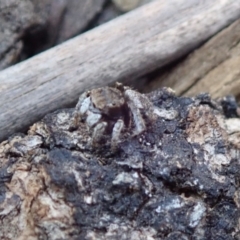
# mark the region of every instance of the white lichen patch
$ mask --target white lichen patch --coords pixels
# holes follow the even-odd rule
[[[195,205],[190,213],[189,218],[190,219],[189,226],[193,228],[197,226],[203,217],[205,213],[206,209],[206,208],[203,202],[197,202],[196,205]]]
[[[154,109],[154,113],[160,117],[165,119],[167,120],[171,120],[175,119],[178,115],[178,112],[176,110],[172,109],[167,109],[159,108],[155,107]]]
[[[22,156],[35,149],[39,147],[43,142],[42,143],[42,138],[39,136],[25,136],[27,137],[23,138],[16,143],[14,140],[12,141],[11,142],[12,145],[9,151],[12,153],[18,154],[18,155]]]
[[[142,169],[143,165],[143,163],[139,158],[139,157],[133,155],[133,156],[130,157],[125,159],[124,161],[120,161],[116,163],[119,165],[124,166],[128,166],[134,169]]]
[[[123,183],[125,183],[130,184],[134,186],[138,184],[138,180],[139,176],[136,174],[132,173],[122,172],[123,173],[119,173],[116,177],[112,183],[114,184],[112,185],[119,185]]]
[[[171,210],[171,209],[175,209],[180,208],[184,206],[184,202],[181,198],[177,197],[174,197],[176,198],[172,198],[169,202],[167,202],[164,204],[162,204],[155,209],[156,212],[159,213]]]
[[[235,147],[232,149],[232,153],[231,153],[233,158],[235,158],[239,159],[240,155],[240,140],[239,142],[240,136],[240,119],[238,118],[230,118],[225,120],[227,133],[229,134],[229,139],[228,137],[229,144],[230,144]]]
[[[227,129],[228,134],[239,133],[240,131],[240,119],[238,118],[228,118],[230,119],[226,119],[225,121],[226,127],[226,131]]]
[[[109,226],[104,234],[100,232],[90,231],[87,233],[86,240],[110,240],[114,239],[129,240],[155,240],[156,231],[154,228],[148,227],[144,227],[139,230],[135,229],[133,226],[125,224],[114,223]]]
[[[58,113],[57,116],[57,121],[58,125],[65,125],[66,127],[66,123],[70,122],[69,121],[70,115],[69,113],[61,112],[62,113]]]

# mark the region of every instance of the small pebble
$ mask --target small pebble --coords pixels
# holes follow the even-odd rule
[[[132,10],[138,7],[147,3],[151,2],[153,0],[112,0],[112,1],[117,8],[121,11],[123,12],[127,12]]]
[[[134,9],[139,6],[139,5],[141,1],[142,0],[112,0],[116,7],[120,10],[124,12],[127,12]]]

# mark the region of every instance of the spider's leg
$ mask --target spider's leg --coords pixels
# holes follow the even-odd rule
[[[73,120],[71,124],[71,127],[76,128],[78,125],[80,120],[85,116],[90,105],[90,97],[88,97],[88,93],[85,92],[80,95],[80,96],[77,104],[73,113]]]
[[[105,131],[107,126],[107,123],[105,122],[101,122],[99,123],[94,127],[92,137],[92,142],[93,146],[94,144],[98,144],[103,137]]]
[[[134,131],[134,135],[137,135],[143,132],[146,128],[146,126],[144,120],[140,111],[140,109],[143,109],[143,106],[140,99],[139,100],[138,94],[134,91],[130,89],[129,89],[125,91],[125,98],[126,96],[128,106],[132,114],[135,127]]]
[[[120,136],[121,132],[124,127],[124,123],[122,119],[119,119],[115,124],[112,131],[111,146],[111,147],[113,151],[116,150],[118,144],[120,140]]]

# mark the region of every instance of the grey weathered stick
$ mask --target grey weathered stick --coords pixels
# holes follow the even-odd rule
[[[0,72],[0,141],[16,131],[22,130],[47,113],[59,108],[69,105],[76,101],[80,93],[88,88],[106,85],[112,82],[139,76],[147,73],[189,52],[201,43],[229,24],[240,16],[240,0],[213,0],[197,1],[174,0],[153,2],[73,39],[48,51],[19,64]]]

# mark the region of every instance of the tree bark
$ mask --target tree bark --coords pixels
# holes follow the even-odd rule
[[[222,239],[239,239],[240,199],[239,183],[240,125],[239,110],[234,99],[228,98],[216,103],[206,94],[194,98],[176,97],[171,89],[165,88],[146,95],[131,90],[133,98],[124,98],[124,104],[122,100],[123,94],[116,101],[115,116],[107,117],[109,104],[97,111],[106,116],[97,123],[105,123],[107,131],[103,131],[99,125],[94,128],[89,127],[89,121],[84,118],[83,110],[87,105],[85,100],[84,108],[66,109],[47,115],[43,120],[34,124],[30,129],[27,135],[19,134],[12,137],[0,144],[0,239],[36,240],[40,239],[49,240],[79,239],[90,240],[110,240],[114,239],[129,240]],[[120,133],[115,151],[110,146],[112,138],[116,136],[117,129],[110,126],[127,116],[132,120],[124,122],[124,127]],[[100,90],[105,94],[99,98],[102,107],[107,93],[111,90],[116,93],[116,89],[105,88]],[[136,124],[143,122],[146,131],[136,134]],[[97,146],[92,140],[97,130],[102,138]],[[77,113],[82,113],[80,121],[76,121]],[[125,108],[134,104],[135,108]],[[74,121],[75,128],[71,127]]]

